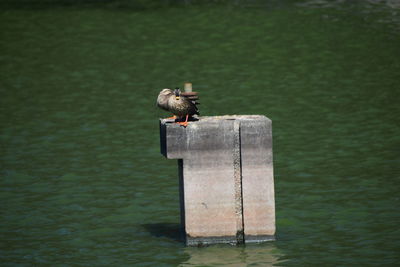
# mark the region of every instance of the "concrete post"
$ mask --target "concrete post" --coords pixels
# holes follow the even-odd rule
[[[192,122],[185,128],[167,119],[160,119],[160,130],[161,152],[164,156],[170,159],[178,159],[180,186],[181,222],[185,232],[187,245],[197,245],[217,243],[229,243],[234,244],[274,240],[275,228],[275,210],[272,153],[272,129],[271,120],[264,116],[256,115],[236,115],[226,116],[200,117],[198,121]]]

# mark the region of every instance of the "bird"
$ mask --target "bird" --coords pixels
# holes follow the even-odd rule
[[[179,88],[172,90],[167,88],[162,90],[157,97],[157,106],[162,109],[170,112],[174,114],[173,118],[177,118],[181,120],[185,117],[185,122],[179,121],[177,123],[187,128],[189,117],[200,114],[196,105],[200,103],[195,102],[198,98],[196,92],[188,93],[182,93]]]

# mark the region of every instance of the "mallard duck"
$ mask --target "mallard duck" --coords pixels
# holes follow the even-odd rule
[[[178,87],[174,90],[168,89],[163,89],[159,94],[157,100],[157,106],[161,108],[174,114],[177,118],[181,119],[185,118],[185,122],[176,122],[185,127],[188,125],[189,116],[192,116],[196,114],[199,115],[199,112],[195,101],[190,99],[199,99],[197,97],[193,98],[193,96],[187,98]]]

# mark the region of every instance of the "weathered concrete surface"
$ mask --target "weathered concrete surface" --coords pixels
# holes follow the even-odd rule
[[[168,120],[160,120],[160,131],[161,151],[163,155],[170,159],[180,159],[178,162],[180,181],[181,207],[181,219],[186,235],[186,244],[191,245],[218,243],[226,243],[259,242],[273,239],[275,230],[274,189],[272,162],[272,146],[271,121],[264,116],[254,116],[234,116],[200,117],[198,121],[192,122],[185,128]]]
[[[271,121],[265,117],[257,120],[245,120],[241,121],[241,151],[242,167],[243,207],[245,243],[264,241],[274,239],[275,229],[275,210],[274,187],[272,147],[272,125]]]

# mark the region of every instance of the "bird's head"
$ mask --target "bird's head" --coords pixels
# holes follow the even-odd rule
[[[179,88],[175,88],[174,92],[175,96],[175,98],[176,100],[180,100],[180,96],[181,92]]]

